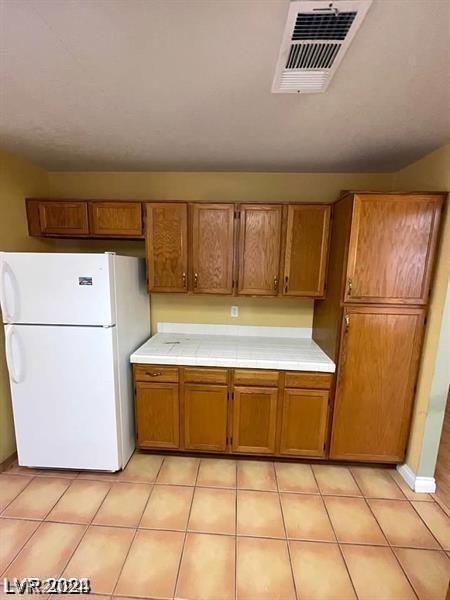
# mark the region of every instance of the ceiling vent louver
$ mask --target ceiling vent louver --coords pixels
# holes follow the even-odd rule
[[[321,0],[292,0],[290,6],[272,88],[273,93],[316,93],[325,91],[328,85],[368,10],[372,0],[336,0],[332,2]]]

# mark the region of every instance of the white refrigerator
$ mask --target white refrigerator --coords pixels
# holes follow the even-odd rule
[[[0,299],[5,336],[5,351],[10,380],[14,421],[19,465],[31,467],[85,469],[115,471],[124,467],[135,448],[133,393],[129,356],[150,334],[149,297],[146,292],[144,260],[110,253],[97,254],[13,253],[0,252]]]

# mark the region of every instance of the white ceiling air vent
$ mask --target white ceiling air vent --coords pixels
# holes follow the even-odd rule
[[[290,5],[272,88],[273,93],[316,93],[325,91],[370,6],[372,0],[337,0],[333,2],[320,0],[292,0]]]

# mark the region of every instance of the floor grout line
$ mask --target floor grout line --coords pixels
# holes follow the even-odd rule
[[[337,536],[334,525],[329,513],[328,508],[322,494],[320,493],[320,496],[332,529],[337,543],[340,555],[349,578],[351,584],[355,594],[355,598],[359,598],[356,588],[355,584],[352,579],[350,571],[341,548],[340,543]],[[320,492],[320,487],[315,474],[314,470],[311,465],[311,470],[315,481],[318,488]]]
[[[238,561],[237,550],[238,542],[237,544],[238,526],[238,492],[237,488],[238,480],[238,463],[236,460],[235,467],[235,482],[236,486],[235,490],[235,538],[234,543],[235,541],[234,556],[235,560],[234,567],[234,600],[237,600],[237,592],[238,594],[237,587],[238,587],[237,582],[237,567]]]
[[[173,592],[172,597],[175,597],[176,595],[177,586],[182,563],[186,540],[188,533],[188,527],[193,505],[196,485],[200,468],[201,460],[200,458],[198,461],[193,493],[192,494],[191,502],[185,529],[183,542],[181,550],[177,572]]]
[[[370,511],[372,515],[386,539],[388,543],[390,552],[394,557],[396,561],[399,566],[401,571],[404,575],[409,583],[414,594],[418,597],[415,589],[406,571],[403,567],[396,554],[393,549],[396,546],[393,546],[384,531],[379,521],[367,500],[365,499]]]
[[[273,466],[275,479],[277,490],[279,504],[285,535],[289,562],[290,566],[291,574],[294,590],[295,595],[298,600],[300,600],[301,597],[297,588],[292,560],[290,544],[288,538],[286,525],[284,513],[279,489],[278,476],[275,464]]]
[[[139,520],[137,524],[136,528],[127,552],[123,562],[120,569],[114,585],[112,589],[111,596],[113,596],[115,592],[124,568],[132,547],[136,538],[137,534],[141,529],[139,527],[142,521],[142,519],[153,492],[154,488],[153,484],[150,491]],[[155,482],[160,472],[165,459],[165,456],[159,465],[158,471],[155,477]]]
[[[7,508],[26,490],[34,479],[36,477],[32,476],[31,478],[25,486],[21,489],[19,493],[15,496],[5,505],[0,513],[0,516],[3,516],[4,513]]]
[[[418,516],[419,518],[423,523],[433,538],[438,544],[440,549],[445,552],[446,552],[446,550],[439,540],[436,537],[433,533],[431,529],[413,504],[410,500],[410,504],[412,508]],[[443,510],[442,512],[447,519],[449,519],[449,518]],[[438,509],[441,510],[439,506],[438,504]]]

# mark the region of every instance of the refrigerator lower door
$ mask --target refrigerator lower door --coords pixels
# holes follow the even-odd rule
[[[93,325],[107,326],[115,324],[113,268],[114,255],[110,253],[98,254],[18,253],[8,253],[0,252],[0,300],[4,323],[32,324]]]
[[[113,471],[122,467],[117,376],[115,361],[115,328],[23,325],[5,325],[7,363],[10,376],[14,420],[19,464],[23,466],[77,469],[93,469]]]

